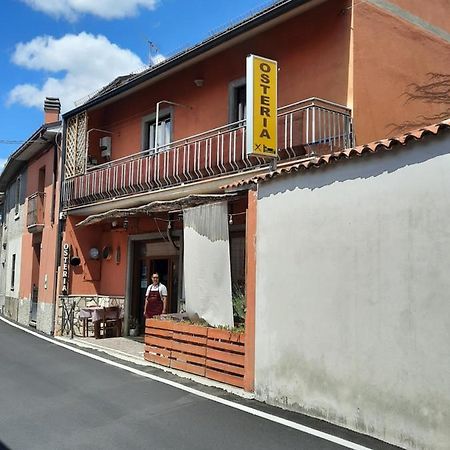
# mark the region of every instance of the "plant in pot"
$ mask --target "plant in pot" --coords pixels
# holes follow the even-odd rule
[[[133,317],[130,317],[128,322],[129,330],[129,335],[135,337],[135,336],[139,336],[139,325],[137,319]]]
[[[243,284],[238,283],[234,283],[232,287],[232,301],[233,307],[234,325],[236,328],[245,327],[246,300],[245,293],[245,288]]]

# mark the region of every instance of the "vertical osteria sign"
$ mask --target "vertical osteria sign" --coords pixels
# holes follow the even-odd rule
[[[63,250],[62,254],[63,258],[62,265],[62,277],[61,294],[64,295],[68,295],[69,273],[70,250],[70,245],[64,241],[63,246]]]
[[[247,155],[275,158],[277,157],[277,62],[272,60],[254,55],[249,55],[246,62],[247,84],[246,90],[247,98]]]

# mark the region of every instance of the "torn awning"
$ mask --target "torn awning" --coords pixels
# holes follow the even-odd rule
[[[173,200],[159,201],[154,201],[138,207],[115,209],[101,213],[91,215],[76,225],[78,227],[91,225],[119,218],[130,217],[144,215],[150,215],[156,213],[178,211],[183,209],[197,206],[213,202],[221,201],[236,197],[237,194],[233,193],[231,194],[214,194],[192,195]]]
[[[211,325],[234,327],[233,317],[230,254],[228,214],[228,205],[226,201],[213,203],[185,209],[183,213],[184,229],[183,239],[184,273],[183,278],[184,282],[186,311],[190,318],[195,315],[205,320]]]

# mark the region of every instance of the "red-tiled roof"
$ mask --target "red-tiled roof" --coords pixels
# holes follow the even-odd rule
[[[303,159],[281,167],[274,171],[261,173],[259,175],[240,180],[222,187],[225,189],[235,188],[271,179],[277,176],[291,173],[306,169],[317,168],[337,161],[361,156],[370,153],[377,153],[381,151],[391,151],[399,145],[403,146],[413,140],[417,141],[422,139],[428,135],[436,135],[446,129],[450,129],[450,118],[436,124],[414,130],[397,137],[390,138],[376,141],[366,144],[325,155]]]

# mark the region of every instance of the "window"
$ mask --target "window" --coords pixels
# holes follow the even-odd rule
[[[246,119],[246,85],[245,78],[231,82],[229,86],[229,119],[230,123],[234,123]]]
[[[149,149],[155,151],[155,139],[157,134],[158,144],[157,142],[158,152],[171,142],[172,126],[172,122],[170,113],[166,113],[161,115],[160,116],[158,122],[158,129],[156,134],[156,119],[155,115],[151,115],[149,119],[144,117],[143,124],[143,150],[147,150]]]
[[[16,179],[15,196],[15,203],[14,212],[16,216],[19,214],[20,200],[21,179],[21,177],[20,176]]]
[[[46,167],[44,166],[39,169],[38,182],[38,192],[43,193],[45,189],[46,171]]]
[[[12,261],[11,278],[11,288],[12,292],[14,290],[15,282],[15,272],[16,258],[16,254],[13,254],[12,257]]]

